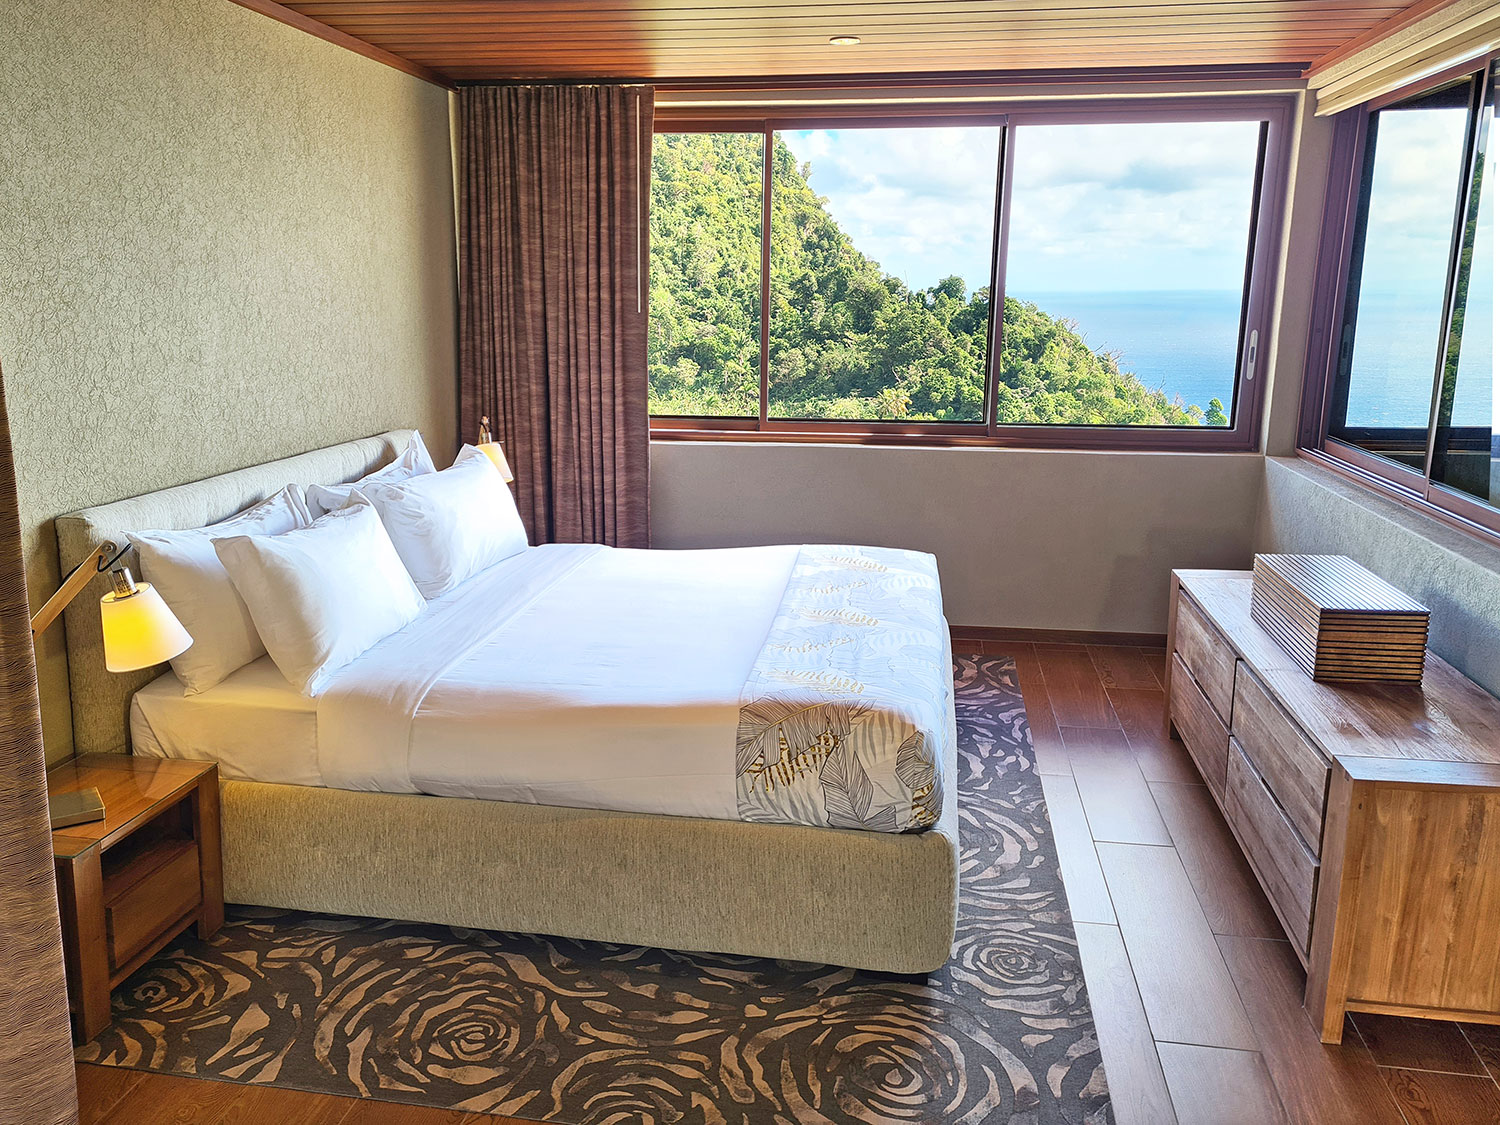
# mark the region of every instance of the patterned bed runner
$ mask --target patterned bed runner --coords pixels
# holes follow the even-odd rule
[[[931,555],[902,550],[843,546],[803,546],[777,616],[742,693],[736,756],[738,810],[741,820],[898,832],[922,830],[937,822],[943,803],[942,763],[953,735],[949,718],[952,687],[935,559]]]

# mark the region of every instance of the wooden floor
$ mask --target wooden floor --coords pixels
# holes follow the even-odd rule
[[[1500,1123],[1500,1028],[1357,1016],[1339,1048],[1324,1048],[1301,1006],[1302,970],[1181,744],[1164,737],[1159,649],[985,641],[984,651],[1016,658],[1119,1125],[1459,1125]],[[311,1125],[473,1125],[503,1118],[81,1065],[78,1069],[83,1123],[224,1125],[282,1121]]]
[[[81,1063],[77,1066],[81,1125],[288,1125],[519,1125],[514,1119],[281,1089],[173,1076]]]
[[[1276,1125],[1495,1125],[1500,1119],[1500,1028],[1354,1015],[1341,1047],[1324,1047],[1300,1004],[1305,977],[1271,910],[1181,743],[1164,734],[1160,649],[985,641],[982,651],[1016,658],[1081,953],[1118,1125]]]

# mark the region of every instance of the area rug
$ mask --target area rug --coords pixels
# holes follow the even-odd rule
[[[80,1061],[584,1125],[633,1122],[735,1125],[1062,1123],[1102,1125],[1112,1120],[1095,1031],[1013,662],[997,658],[956,656],[962,860],[959,927],[952,960],[930,977],[906,977],[803,964],[295,912],[238,907],[210,942],[185,935],[115,992],[112,1027],[76,1053]]]

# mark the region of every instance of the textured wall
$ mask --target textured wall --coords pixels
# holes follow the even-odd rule
[[[793,444],[659,442],[652,446],[652,546],[698,547],[785,542],[849,542],[913,548],[933,552],[938,558],[947,616],[954,624],[1164,633],[1170,570],[1174,567],[1249,567],[1262,458],[1251,454],[1173,454]]]
[[[222,0],[45,0],[0,4],[0,351],[9,395],[32,605],[37,606],[59,581],[50,518],[56,514],[399,426],[420,425],[438,453],[453,447],[455,420],[455,281],[452,182],[446,92]],[[71,739],[62,637],[48,633],[39,652],[49,759],[66,754]]]
[[[1271,458],[1266,461],[1266,478],[1257,527],[1257,551],[1346,554],[1428,606],[1432,612],[1430,642],[1432,650],[1489,690],[1500,695],[1500,549],[1351,483],[1332,471],[1296,458]]]

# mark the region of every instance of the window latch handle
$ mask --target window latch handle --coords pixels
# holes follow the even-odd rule
[[[1251,381],[1255,376],[1258,348],[1258,330],[1252,329],[1249,335],[1246,353],[1246,364],[1245,381]]]

